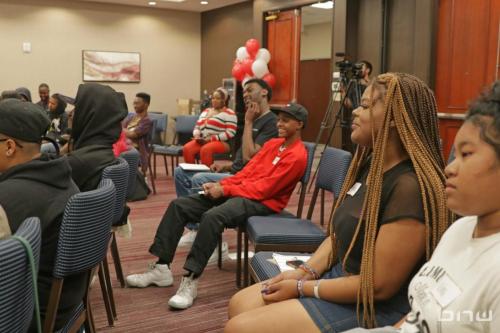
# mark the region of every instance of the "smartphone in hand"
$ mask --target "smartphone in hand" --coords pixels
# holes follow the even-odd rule
[[[300,265],[304,264],[304,261],[295,259],[296,260],[290,260],[286,261],[286,264],[291,267],[295,269],[299,268]]]

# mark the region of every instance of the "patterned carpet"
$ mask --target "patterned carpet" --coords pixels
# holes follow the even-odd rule
[[[182,267],[187,254],[188,248],[180,248],[177,252],[172,267],[174,278],[174,286],[165,288],[151,287],[142,289],[130,288],[121,288],[116,277],[109,257],[111,275],[118,316],[114,327],[109,327],[107,321],[99,284],[95,284],[91,294],[91,299],[97,332],[181,332],[185,333],[194,332],[221,332],[227,320],[227,308],[229,300],[234,293],[238,290],[236,286],[236,262],[229,260],[225,261],[221,271],[214,265],[209,265],[205,270],[199,281],[198,297],[192,307],[183,311],[176,311],[169,309],[167,302],[170,297],[175,294],[184,271]],[[123,268],[125,275],[145,271],[149,262],[154,262],[155,258],[148,253],[148,248],[153,238],[158,224],[169,202],[176,197],[172,177],[165,175],[163,166],[159,164],[156,185],[158,193],[150,196],[144,201],[130,203],[131,211],[130,218],[134,233],[130,239],[118,238],[118,244]],[[223,239],[229,243],[229,252],[236,252],[236,231],[228,230],[224,232]],[[296,190],[291,199],[287,209],[296,213],[298,198]],[[327,216],[330,211],[332,199],[327,193],[326,198],[326,208]],[[319,221],[319,203],[313,217],[313,221]],[[306,198],[306,209],[310,198],[310,192]]]

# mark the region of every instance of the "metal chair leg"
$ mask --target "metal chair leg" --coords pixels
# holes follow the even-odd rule
[[[248,236],[247,232],[243,231],[242,230],[244,241],[244,261],[243,265],[244,273],[244,287],[247,287],[249,284],[249,270],[248,246],[249,248]]]
[[[174,175],[174,171],[175,167],[174,165],[175,161],[174,163],[175,156],[171,156],[171,165],[172,175]]]
[[[164,165],[167,177],[169,174],[169,173],[167,161],[166,155],[163,155]]]
[[[157,172],[156,168],[157,168],[156,154],[153,153],[152,155],[153,163],[153,171],[154,177],[156,180],[157,176]]]
[[[221,269],[222,267],[222,234],[219,235],[218,246],[218,268]]]
[[[116,239],[116,235],[115,232],[112,232],[111,239],[111,245],[110,247],[116,273],[118,279],[122,288],[126,286],[123,272],[118,248]]]
[[[106,280],[104,274],[103,262],[102,261],[99,265],[99,273],[98,271],[99,281],[101,286],[102,296],[103,298],[106,311],[108,323],[109,327],[114,325],[114,318],[111,307],[110,302],[109,295],[107,289]]]
[[[152,170],[151,165],[152,164],[149,164],[148,169],[149,169],[150,179],[153,190],[153,194],[156,194],[155,180],[154,179]]]
[[[242,248],[241,233],[240,228],[238,228],[237,233],[237,274],[236,283],[238,288],[242,287],[241,286],[242,275],[241,264],[241,256]]]
[[[103,261],[103,265],[102,266],[104,270],[104,275],[107,288],[108,296],[110,303],[113,316],[113,317],[116,321],[117,317],[116,304],[115,304],[113,291],[111,281],[109,270],[109,265],[106,256]]]

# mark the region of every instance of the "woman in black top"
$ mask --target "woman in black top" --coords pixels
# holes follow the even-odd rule
[[[439,239],[453,219],[445,205],[443,160],[440,146],[436,105],[433,93],[421,80],[411,75],[399,73],[388,73],[379,76],[363,93],[361,104],[353,113],[351,140],[358,146],[335,208],[330,234],[306,264],[295,270],[282,273],[270,280],[242,290],[232,298],[229,307],[229,321],[224,332],[339,332],[359,326],[372,327],[396,324],[409,309],[406,293],[408,281],[425,259],[429,258]]]

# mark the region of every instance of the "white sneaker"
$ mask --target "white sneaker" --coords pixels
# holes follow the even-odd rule
[[[178,244],[178,247],[191,246],[193,243],[195,239],[197,234],[197,230],[189,230],[187,233],[182,236]]]
[[[142,274],[135,274],[127,276],[126,279],[128,286],[135,287],[143,288],[153,284],[160,287],[165,287],[169,286],[173,284],[173,276],[167,264],[149,264],[148,271]]]
[[[179,288],[174,296],[169,299],[168,305],[176,309],[186,309],[192,306],[194,300],[197,296],[198,279],[194,279],[191,277],[183,277],[180,284]]]
[[[222,261],[224,261],[228,259],[229,254],[228,250],[228,246],[227,242],[222,242]],[[207,263],[207,265],[212,264],[214,264],[218,262],[218,245],[215,250],[209,259]]]

